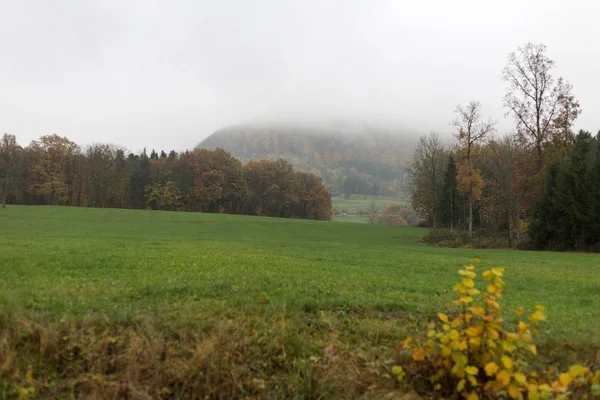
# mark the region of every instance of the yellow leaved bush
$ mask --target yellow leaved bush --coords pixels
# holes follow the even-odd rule
[[[504,268],[496,268],[483,272],[482,276],[486,290],[477,290],[476,266],[480,261],[477,257],[459,271],[460,281],[453,287],[457,298],[453,303],[457,310],[437,313],[437,319],[427,325],[425,338],[408,337],[402,347],[411,353],[411,364],[393,371],[416,376],[423,376],[428,372],[427,383],[442,396],[457,396],[467,399],[491,398],[530,399],[594,398],[600,395],[600,371],[595,372],[581,365],[574,365],[566,372],[557,375],[554,380],[530,370],[526,359],[537,355],[537,348],[533,339],[539,335],[537,326],[546,319],[543,306],[537,305],[528,316],[522,306],[515,311],[518,320],[512,329],[505,325],[499,300],[505,291]]]

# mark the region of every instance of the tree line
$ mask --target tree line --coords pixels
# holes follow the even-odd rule
[[[198,148],[180,153],[173,150],[168,153],[152,151],[149,155],[145,149],[138,154],[130,153],[119,147],[106,144],[94,144],[83,148],[66,138],[55,134],[42,136],[26,147],[19,146],[14,135],[4,134],[0,142],[0,200],[4,208],[6,203],[36,205],[67,205],[71,206],[212,212],[323,220],[329,220],[333,214],[331,196],[320,178],[310,173],[295,171],[292,165],[283,159],[272,161],[251,161],[244,165],[237,159],[222,149],[210,150]]]
[[[508,114],[513,116],[516,122],[513,134],[495,138],[495,121],[484,117],[481,103],[474,101],[465,106],[458,106],[455,111],[456,118],[449,124],[456,129],[455,142],[449,146],[444,145],[435,133],[420,138],[407,171],[407,186],[414,208],[431,228],[448,228],[451,232],[464,232],[471,241],[474,230],[480,235],[505,237],[509,245],[525,237],[535,248],[569,249],[587,249],[600,243],[600,207],[599,202],[600,171],[595,163],[598,156],[598,138],[582,131],[576,135],[573,130],[574,122],[582,111],[573,94],[571,84],[552,75],[555,63],[548,55],[545,45],[528,43],[510,54],[501,75],[508,88],[503,102]]]

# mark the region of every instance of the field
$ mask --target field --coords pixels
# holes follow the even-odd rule
[[[507,307],[545,305],[549,321],[542,327],[541,352],[546,350],[550,361],[590,357],[600,348],[600,256],[591,254],[454,249],[427,246],[418,241],[426,230],[412,227],[395,227],[210,214],[74,208],[13,206],[0,210],[0,398],[16,393],[20,385],[34,385],[43,398],[74,395],[116,396],[124,390],[130,398],[186,396],[199,391],[207,398],[376,398],[399,389],[394,382],[381,376],[402,355],[398,344],[407,334],[419,330],[437,311],[448,309],[458,268],[471,257],[480,256],[482,267],[501,266],[506,269],[507,292],[503,302]],[[33,382],[24,375],[28,365],[33,365]]]
[[[366,215],[357,215],[361,211],[365,213],[369,212],[374,205],[377,211],[380,212],[384,211],[386,207],[393,203],[397,203],[402,204],[407,202],[404,198],[399,196],[395,197],[386,196],[364,195],[350,195],[348,199],[342,196],[337,196],[332,198],[333,208],[341,212],[343,210],[349,214],[345,215],[335,215],[333,220],[341,222],[366,223],[367,219]]]

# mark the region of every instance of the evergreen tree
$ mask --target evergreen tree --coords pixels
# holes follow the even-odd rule
[[[565,158],[550,164],[546,167],[543,191],[535,207],[533,219],[529,232],[533,242],[538,248],[548,248],[560,250],[571,249],[586,249],[597,244],[598,240],[599,213],[600,209],[598,193],[600,193],[598,179],[600,171],[600,162],[598,158],[598,140],[589,133],[581,130],[567,150]]]
[[[458,226],[461,216],[463,213],[463,200],[458,191],[457,170],[453,154],[450,154],[448,160],[446,171],[444,177],[444,184],[441,195],[441,200],[439,201],[440,209],[439,213],[442,226],[448,227],[452,230]]]

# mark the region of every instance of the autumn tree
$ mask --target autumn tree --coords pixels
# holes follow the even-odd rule
[[[80,152],[79,146],[64,137],[53,134],[42,136],[38,141],[33,141],[29,147],[33,164],[30,180],[30,184],[29,188],[33,194],[40,196],[48,201],[49,205],[58,204],[70,204],[72,195],[69,184],[69,171],[74,171],[71,167],[75,155]]]
[[[482,155],[478,161],[483,177],[481,213],[486,217],[491,228],[497,231],[506,231],[509,247],[512,243],[512,231],[517,228],[518,214],[518,199],[512,191],[515,175],[515,163],[516,151],[514,143],[511,137],[505,137],[499,140],[492,140],[482,150]]]
[[[443,180],[447,159],[447,153],[439,139],[438,135],[432,132],[427,136],[421,136],[415,149],[412,161],[408,163],[407,172],[407,179],[405,188],[410,196],[413,209],[433,227],[437,227],[439,206],[438,204],[440,192],[443,186]]]
[[[296,172],[295,175],[297,192],[299,193],[294,197],[298,199],[296,208],[299,210],[294,212],[293,216],[305,219],[330,220],[333,214],[332,202],[331,195],[323,183],[322,179],[314,174],[302,172]]]
[[[459,159],[457,170],[458,189],[467,199],[469,211],[468,220],[468,227],[469,235],[472,239],[473,231],[473,202],[480,199],[483,183],[480,170],[476,168],[473,161],[476,155],[477,145],[483,144],[493,133],[495,123],[489,119],[484,121],[481,111],[481,103],[472,101],[466,106],[457,106],[455,111],[456,115],[455,119],[451,124],[458,129],[457,137],[459,145],[457,155]]]
[[[2,208],[6,208],[6,200],[9,194],[15,187],[21,173],[23,156],[21,147],[17,144],[15,135],[4,134],[0,142],[0,200],[2,203]]]
[[[155,183],[148,185],[145,189],[146,200],[153,210],[162,210],[169,211],[167,210],[175,211],[181,202],[181,193],[179,188],[175,182],[171,181],[168,181],[163,183]]]
[[[527,43],[524,47],[519,47],[509,55],[507,64],[502,71],[502,77],[508,85],[508,90],[504,98],[504,105],[515,118],[517,123],[517,138],[522,144],[532,148],[535,153],[538,172],[542,169],[544,162],[544,149],[552,140],[554,134],[559,134],[570,128],[574,119],[579,115],[579,105],[575,102],[572,93],[572,86],[561,78],[555,79],[551,72],[556,63],[546,55],[546,46],[542,44]]]

